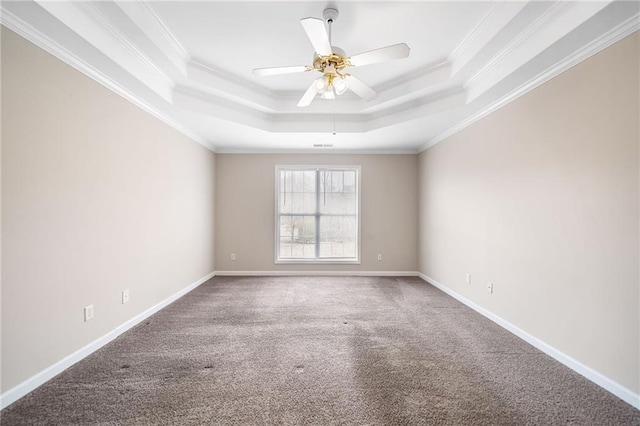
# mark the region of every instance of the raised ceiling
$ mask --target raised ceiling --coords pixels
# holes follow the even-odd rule
[[[640,28],[640,3],[633,1],[598,1],[378,2],[300,2],[80,1],[2,1],[2,23],[209,148],[221,152],[419,152]],[[300,24],[301,17],[320,17],[327,6],[335,7],[341,13],[332,27],[332,43],[351,55],[404,41],[412,50],[408,58],[354,69],[348,71],[378,92],[377,98],[367,103],[349,92],[333,101],[317,99],[306,109],[295,105],[315,76],[306,73],[267,77],[253,76],[252,68],[286,65],[309,65],[314,51]]]

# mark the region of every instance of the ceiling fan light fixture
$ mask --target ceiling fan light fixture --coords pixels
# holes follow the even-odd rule
[[[349,87],[349,83],[344,77],[340,77],[342,78],[335,79],[333,83],[333,86],[337,95],[341,95],[346,92],[346,91]]]
[[[326,99],[331,100],[335,99],[335,94],[334,89],[333,87],[329,87],[328,89],[324,91],[320,97],[323,99]]]
[[[328,87],[328,84],[324,77],[323,77],[316,79],[313,84],[314,89],[319,93],[324,93]]]

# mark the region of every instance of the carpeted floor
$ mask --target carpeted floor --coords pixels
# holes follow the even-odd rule
[[[407,424],[454,425],[552,425],[565,424],[594,425],[640,425],[640,412],[418,278],[342,277],[216,277],[1,412],[2,425],[25,424],[217,424],[312,424],[403,425]]]

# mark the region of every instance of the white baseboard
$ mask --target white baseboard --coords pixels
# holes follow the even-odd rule
[[[466,298],[433,279],[416,271],[216,271],[209,274],[134,317],[100,338],[92,342],[13,388],[0,395],[0,409],[3,409],[95,351],[113,340],[120,335],[208,280],[214,276],[317,276],[326,275],[334,276],[338,275],[351,276],[418,276],[514,334],[563,364],[605,389],[636,408],[640,410],[640,396],[627,388],[565,354]]]
[[[122,324],[115,329],[71,354],[28,379],[11,389],[0,395],[0,409],[3,409],[73,365],[113,340],[120,335],[168,305],[194,289],[214,276],[216,272],[212,272],[160,302]]]
[[[292,271],[290,270],[262,271],[230,270],[232,271],[215,271],[215,276],[418,276],[418,271]]]
[[[421,273],[417,273],[419,277],[486,317],[548,355],[560,362],[634,407],[640,410],[640,396],[622,385],[587,366],[512,324],[454,291],[433,279]]]

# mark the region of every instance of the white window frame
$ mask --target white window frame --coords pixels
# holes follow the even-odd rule
[[[361,198],[361,166],[335,165],[275,165],[275,215],[274,264],[361,264],[361,216],[360,212]],[[356,251],[356,258],[334,258],[296,259],[286,258],[280,259],[279,254],[280,232],[280,214],[279,210],[280,194],[280,171],[308,171],[312,170],[317,172],[322,170],[333,171],[356,171],[356,218],[357,222]],[[316,205],[316,212],[314,216],[318,224],[321,216],[319,209],[319,205]],[[316,243],[319,244],[319,234],[316,238]],[[318,191],[318,185],[315,190]]]

